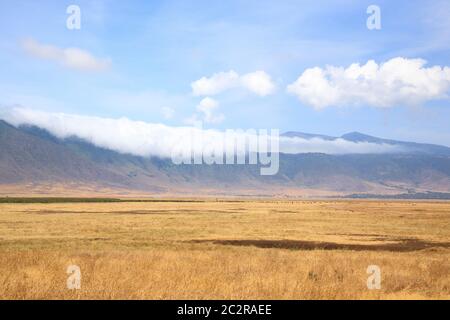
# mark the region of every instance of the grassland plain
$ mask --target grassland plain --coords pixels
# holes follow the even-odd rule
[[[209,200],[197,202],[27,203],[0,203],[0,298],[8,299],[224,299],[450,299],[450,202],[356,201],[217,201]],[[82,276],[80,290],[68,290],[66,286],[68,265],[79,265]],[[368,276],[366,270],[369,265],[378,265],[381,269],[381,290],[368,290],[366,283]]]

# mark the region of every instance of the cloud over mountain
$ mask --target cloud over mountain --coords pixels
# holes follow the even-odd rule
[[[74,136],[85,140],[97,146],[120,152],[141,156],[148,156],[171,157],[174,148],[178,148],[192,137],[198,137],[202,143],[195,143],[193,147],[203,149],[208,148],[216,150],[223,149],[229,136],[223,131],[190,127],[172,127],[161,124],[149,123],[138,121],[133,121],[126,118],[114,119],[58,113],[50,113],[19,107],[0,110],[0,118],[16,126],[23,125],[33,125],[45,129],[54,135],[62,139]],[[309,139],[281,136],[279,139],[281,152],[293,154],[300,153],[311,153],[311,152],[332,154],[361,153],[386,153],[402,151],[396,146],[382,143],[358,142],[347,141],[343,139],[329,140],[318,138]],[[254,135],[256,131],[236,131],[237,136],[247,139]]]

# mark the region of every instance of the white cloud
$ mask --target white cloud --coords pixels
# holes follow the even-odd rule
[[[346,68],[329,66],[323,69],[318,67],[308,69],[293,83],[287,87],[287,91],[295,95],[304,103],[318,109],[334,106],[357,105],[367,105],[384,108],[400,105],[418,105],[427,101],[431,100],[448,98],[448,94],[450,87],[450,68],[441,66],[425,67],[427,62],[422,59],[409,59],[397,57],[380,64],[370,60],[365,65],[353,64]]]
[[[133,121],[126,118],[115,119],[45,112],[18,107],[0,110],[0,118],[16,126],[21,125],[34,125],[47,130],[61,139],[76,136],[97,146],[123,153],[127,153],[139,156],[149,156],[170,157],[174,148],[179,148],[181,143],[194,134],[197,137],[202,137],[202,143],[193,144],[195,148],[223,148],[226,137],[225,132],[216,130],[203,130],[199,128],[185,127],[172,127],[161,124],[149,123],[138,121]],[[317,138],[311,139],[280,137],[280,152],[293,154],[298,153],[319,152],[331,154],[358,153],[382,153],[400,151],[396,146],[385,144],[378,144],[366,142],[357,143],[340,139],[330,141]],[[243,131],[237,135],[248,137],[251,133]]]
[[[28,39],[23,41],[22,45],[26,52],[35,57],[42,59],[54,61],[66,67],[84,71],[103,71],[109,69],[111,64],[111,59],[102,59],[94,57],[92,54],[86,51],[75,47],[62,49],[51,45],[42,44],[33,39]]]
[[[241,77],[241,82],[244,87],[260,96],[265,96],[273,93],[275,89],[275,86],[271,79],[269,75],[263,71],[257,71],[255,72],[246,74]]]
[[[194,95],[198,96],[205,95],[214,95],[220,93],[229,89],[236,86],[239,80],[239,76],[236,72],[232,70],[228,72],[221,72],[215,74],[209,78],[205,77],[193,82],[191,85]]]
[[[275,85],[269,75],[263,71],[257,71],[245,74],[241,76],[233,70],[226,72],[221,72],[214,74],[208,78],[204,77],[191,83],[192,91],[195,96],[215,95],[231,89],[240,87],[248,90],[260,96],[265,96],[271,94],[275,91]]]
[[[354,142],[339,138],[332,140],[327,140],[319,138],[306,139],[295,137],[280,137],[280,151],[289,154],[306,153],[315,153],[338,154],[373,154],[384,153],[401,152],[405,150],[400,147],[388,144],[381,144],[366,142]]]
[[[203,99],[202,99],[200,103],[197,107],[197,110],[203,114],[203,118],[206,123],[217,123],[222,122],[224,118],[223,114],[215,115],[214,112],[217,107],[218,109],[219,103],[215,100],[211,98],[207,97]]]
[[[215,111],[219,106],[219,103],[215,100],[209,97],[205,97],[207,98],[202,99],[199,104],[196,108],[197,112],[190,117],[185,119],[185,123],[190,125],[199,126],[203,122],[211,124],[216,124],[222,122],[225,118],[223,114],[216,114]]]

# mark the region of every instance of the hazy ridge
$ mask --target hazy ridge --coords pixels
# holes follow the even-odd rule
[[[258,166],[250,165],[174,165],[171,160],[154,157],[148,158],[124,154],[98,147],[78,138],[58,139],[46,131],[35,127],[24,126],[17,128],[0,120],[0,181],[2,194],[8,194],[8,186],[28,186],[30,193],[41,185],[67,185],[69,190],[79,185],[92,186],[92,193],[102,189],[118,194],[124,193],[148,195],[171,195],[264,196],[340,196],[350,194],[379,194],[383,195],[408,194],[432,192],[443,193],[450,192],[450,148],[442,146],[387,140],[356,133],[347,134],[339,138],[351,141],[369,141],[373,143],[385,143],[407,147],[409,152],[382,154],[354,154],[332,155],[320,153],[288,154],[280,154],[280,170],[276,176],[260,176]],[[314,138],[318,135],[289,132],[285,136],[297,136],[305,138]],[[338,139],[334,137],[319,135],[323,139]]]

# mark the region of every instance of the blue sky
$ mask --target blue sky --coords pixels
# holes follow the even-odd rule
[[[375,105],[363,100],[355,104],[331,105],[318,110],[285,89],[297,80],[306,69],[317,67],[324,69],[328,65],[346,68],[353,63],[364,64],[371,59],[380,64],[394,58],[423,59],[427,61],[426,67],[450,65],[450,2],[443,1],[380,1],[258,1],[1,1],[0,9],[0,106],[19,105],[44,111],[117,118],[121,117],[176,126],[186,125],[187,119],[200,112],[198,107],[206,96],[193,95],[191,84],[202,77],[209,78],[218,73],[232,70],[241,76],[260,70],[269,75],[274,86],[270,94],[262,96],[240,87],[226,90],[210,97],[218,104],[213,111],[223,116],[222,120],[205,126],[217,128],[278,128],[282,131],[298,131],[336,135],[355,130],[382,137],[444,144],[450,146],[450,104],[447,87],[441,87],[441,95],[410,104],[399,98],[388,106]],[[77,48],[102,61],[108,61],[108,68],[100,71],[71,68],[49,59],[43,59],[24,47],[27,38],[39,46],[48,45],[59,49]],[[67,8],[72,3],[81,8],[81,30],[66,29]],[[373,3],[381,8],[381,30],[368,30],[366,9]],[[171,118],[164,112],[171,109]]]

